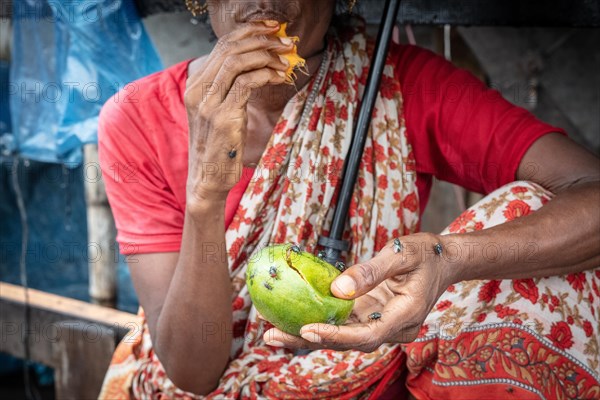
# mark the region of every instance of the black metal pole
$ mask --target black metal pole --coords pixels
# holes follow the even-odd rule
[[[320,236],[318,243],[323,249],[322,258],[331,264],[335,264],[339,259],[341,252],[347,250],[349,244],[345,241],[341,240],[344,229],[348,211],[354,188],[371,120],[372,113],[379,88],[382,74],[384,68],[390,41],[401,0],[386,0],[378,34],[376,41],[371,65],[366,83],[361,105],[357,116],[349,155],[345,162],[342,185],[339,193],[337,206],[335,210],[329,237]]]

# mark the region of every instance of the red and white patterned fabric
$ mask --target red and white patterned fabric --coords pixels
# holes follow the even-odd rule
[[[398,376],[405,353],[409,372],[407,384],[413,395],[423,399],[540,398],[553,399],[600,398],[599,359],[600,269],[559,277],[513,280],[469,281],[453,285],[443,294],[426,320],[418,339],[409,345],[384,345],[372,354],[322,350],[298,357],[288,350],[266,346],[261,337],[266,327],[258,320],[245,287],[246,260],[268,243],[296,242],[313,252],[319,232],[325,233],[330,224],[344,157],[348,150],[358,96],[366,79],[368,45],[361,28],[346,38],[330,38],[323,81],[314,80],[288,103],[226,234],[234,296],[232,302],[235,323],[232,359],[215,392],[206,397],[217,399],[255,399],[365,398],[383,389]],[[393,78],[393,65],[387,64],[353,199],[346,234],[352,245],[345,262],[351,264],[371,258],[390,239],[417,231],[419,215],[412,151],[403,126],[401,89]],[[99,398],[112,400],[134,398],[175,399],[201,398],[177,389],[167,377],[153,350],[147,326],[125,338],[115,353]],[[533,212],[553,197],[537,185],[517,181],[495,191],[465,212],[444,231],[462,233],[494,226]],[[535,244],[518,243],[514,250],[519,257],[535,257]],[[496,249],[490,243],[489,256],[492,263]]]
[[[408,387],[417,398],[487,399],[526,398],[559,399],[600,399],[600,334],[600,268],[574,274],[535,279],[467,281],[453,285],[442,295],[425,321],[418,339],[404,347],[408,357]],[[464,233],[487,228],[527,215],[540,208],[553,196],[539,186],[528,182],[514,182],[491,193],[456,219],[443,233]],[[535,260],[537,248],[533,240],[531,243],[516,243],[511,250],[520,261]],[[499,247],[490,242],[482,250],[491,263],[499,256]],[[469,257],[468,250],[456,257]]]
[[[318,237],[331,224],[345,156],[351,143],[354,115],[367,78],[369,51],[363,25],[358,20],[356,28],[347,38],[330,35],[324,61],[322,80],[315,79],[288,102],[233,219],[226,232],[226,238],[233,289],[234,342],[229,366],[215,391],[208,398],[247,398],[266,397],[284,399],[340,397],[363,398],[381,382],[386,382],[397,372],[402,355],[399,345],[384,345],[370,355],[355,351],[339,352],[328,350],[315,351],[303,356],[295,356],[291,350],[268,347],[262,339],[262,327],[253,308],[245,283],[247,259],[268,244],[294,242],[314,252]],[[393,77],[393,65],[388,61],[384,71],[384,84],[378,95],[350,212],[346,235],[352,244],[345,261],[351,264],[370,259],[393,237],[415,232],[419,221],[418,202],[415,174],[406,172],[415,168],[402,117],[402,99],[399,84]],[[187,398],[198,397],[177,389],[167,377],[153,350],[148,330],[145,325],[143,330],[122,343],[107,374],[101,398],[126,398],[132,394],[134,398]]]

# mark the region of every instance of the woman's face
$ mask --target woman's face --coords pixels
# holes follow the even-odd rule
[[[306,57],[322,48],[324,38],[329,26],[334,10],[335,0],[268,0],[264,1],[250,0],[208,0],[208,10],[212,27],[218,38],[247,22],[265,20],[276,20],[280,22],[288,22],[287,32],[290,36],[294,35],[300,37],[298,48],[299,54]]]

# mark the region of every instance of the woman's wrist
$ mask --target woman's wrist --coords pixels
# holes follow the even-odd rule
[[[188,192],[186,203],[186,214],[194,220],[196,221],[200,220],[201,221],[208,217],[208,218],[218,216],[219,214],[223,214],[225,207],[227,197],[227,193],[212,193],[200,190],[194,190],[192,193]]]
[[[478,246],[479,239],[472,238],[468,232],[464,234],[457,234],[439,235],[439,241],[442,246],[442,252],[441,256],[442,262],[442,268],[446,276],[446,280],[451,285],[463,281],[476,279],[477,268],[474,267],[480,264],[480,260],[481,252],[474,251]]]
[[[443,292],[451,285],[462,280],[462,270],[453,259],[451,252],[456,245],[449,236],[425,232],[421,232],[400,239],[402,252],[408,258],[414,258],[416,263],[426,265],[434,270],[437,277],[436,283]]]
[[[496,232],[494,228],[483,231],[476,231],[467,233],[443,235],[442,237],[445,244],[443,257],[447,268],[450,272],[454,283],[471,280],[482,279],[503,279],[508,278],[513,274],[519,274],[522,267],[518,266],[528,251],[527,244],[523,245],[516,239],[509,240],[502,232]]]

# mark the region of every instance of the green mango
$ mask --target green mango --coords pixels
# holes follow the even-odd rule
[[[246,274],[246,280],[250,296],[256,308],[264,318],[282,331],[298,336],[302,326],[313,323],[343,324],[351,314],[354,304],[354,300],[347,300],[334,297],[330,290],[331,283],[341,273],[335,267],[323,260],[290,244],[268,246],[254,255],[249,262]]]

